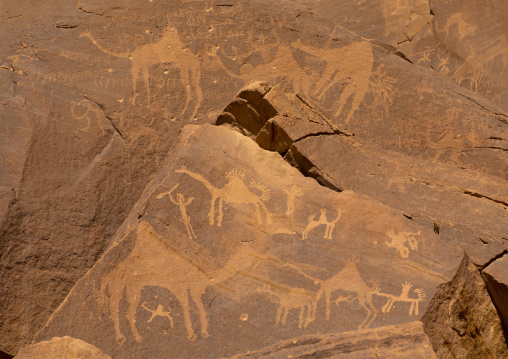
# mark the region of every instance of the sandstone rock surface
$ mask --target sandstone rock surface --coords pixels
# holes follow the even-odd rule
[[[304,176],[275,153],[264,150],[248,137],[222,127],[204,125],[184,127],[175,151],[148,187],[124,225],[114,238],[115,244],[77,284],[37,337],[37,342],[55,336],[69,335],[89,342],[113,357],[159,356],[163,353],[185,352],[185,356],[200,356],[205,350],[210,357],[224,357],[259,349],[304,334],[329,333],[404,323],[420,318],[438,286],[450,280],[461,260],[460,251],[452,245],[438,241],[438,236],[376,200],[348,191],[337,193]]]
[[[495,260],[482,270],[482,275],[486,282],[488,290],[492,299],[492,300],[500,314],[501,319],[505,332],[505,337],[508,338],[508,300],[507,302],[508,294],[508,258],[505,252],[502,257]]]
[[[268,348],[258,351],[234,356],[235,359],[252,358],[252,359],[263,358],[269,359],[284,358],[370,358],[388,359],[395,358],[434,359],[436,356],[425,333],[421,322],[411,322],[405,324],[353,331],[336,334],[320,335],[309,335],[278,343]]]

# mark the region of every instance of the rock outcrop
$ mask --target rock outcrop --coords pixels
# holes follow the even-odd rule
[[[44,341],[24,348],[15,356],[15,359],[111,359],[111,357],[103,353],[95,347],[80,340],[69,337],[65,337],[59,338],[55,337],[48,341]]]
[[[472,264],[467,256],[465,256],[457,273],[451,282],[443,284],[430,303],[425,314],[422,319],[425,328],[425,332],[428,336],[438,357],[443,358],[449,357],[460,358],[508,358],[508,352],[499,317],[488,293],[484,282],[477,267]]]

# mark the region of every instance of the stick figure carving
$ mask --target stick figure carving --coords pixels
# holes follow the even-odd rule
[[[318,213],[312,214],[309,218],[309,222],[307,226],[303,232],[302,240],[306,239],[308,235],[309,231],[321,225],[326,225],[325,233],[323,238],[328,239],[332,239],[332,235],[335,225],[341,217],[342,211],[339,211],[338,215],[336,219],[332,221],[328,221],[326,214],[326,209],[321,209],[319,218],[316,220],[315,218]]]
[[[420,235],[420,230],[416,233],[404,232],[395,233],[392,229],[386,233],[391,240],[390,242],[386,241],[385,243],[388,247],[392,247],[396,249],[403,258],[408,258],[409,254],[409,248],[406,247],[406,241],[412,251],[418,249],[418,244],[416,239],[414,236]]]
[[[180,185],[176,184],[170,191],[161,193],[157,195],[156,199],[160,199],[167,195],[170,199],[172,203],[179,206],[182,218],[181,221],[185,226],[190,239],[197,238],[190,223],[190,218],[187,214],[186,210],[186,206],[190,204],[193,201],[194,197],[190,197],[186,202],[184,197],[181,193],[177,193],[176,196],[177,199],[176,202],[172,196],[172,192]]]
[[[253,204],[255,207],[258,223],[262,223],[261,212],[261,208],[265,213],[266,223],[271,224],[271,216],[264,202],[270,198],[270,191],[266,186],[259,184],[253,179],[250,183],[250,187],[260,190],[262,194],[258,195],[250,191],[243,181],[245,174],[237,170],[233,170],[226,173],[226,177],[229,181],[221,188],[217,188],[210,184],[208,180],[201,175],[190,171],[184,165],[181,169],[174,172],[184,173],[201,182],[209,190],[212,197],[208,215],[210,225],[214,225],[215,209],[215,203],[218,198],[218,205],[217,226],[221,226],[223,215],[223,203]]]
[[[93,36],[90,31],[86,31],[80,34],[80,37],[86,37],[90,39],[95,46],[105,53],[116,57],[129,59],[131,62],[131,72],[133,96],[131,104],[135,105],[137,81],[140,70],[146,88],[148,100],[148,108],[150,108],[149,70],[152,66],[163,63],[173,64],[176,68],[180,69],[180,80],[182,85],[186,91],[186,99],[182,115],[186,112],[191,98],[196,98],[196,103],[191,118],[195,115],[203,99],[202,91],[200,85],[200,79],[201,67],[199,58],[188,49],[180,39],[177,29],[169,25],[165,27],[162,37],[157,42],[141,45],[131,52],[121,53],[112,52],[101,45]],[[194,89],[194,97],[192,92]]]
[[[170,324],[173,329],[174,326],[173,320],[170,314],[171,312],[171,308],[170,308],[166,311],[163,306],[159,303],[157,309],[153,310],[145,306],[146,302],[140,306],[153,314],[151,316],[147,323],[151,323],[154,318],[158,316],[165,317],[166,317],[170,320]]]
[[[386,304],[382,308],[382,313],[388,313],[392,309],[394,302],[406,302],[411,303],[409,310],[409,315],[419,315],[419,303],[424,300],[425,300],[426,296],[424,289],[418,288],[414,289],[414,291],[418,297],[416,298],[409,298],[409,292],[413,285],[409,282],[401,283],[402,287],[401,295],[397,296],[383,293],[379,292],[379,288],[376,288],[373,292],[373,294],[389,298]]]

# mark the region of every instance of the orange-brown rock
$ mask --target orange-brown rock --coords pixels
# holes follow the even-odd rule
[[[394,358],[434,359],[436,356],[425,333],[421,322],[410,322],[403,324],[334,334],[318,335],[309,335],[281,342],[264,349],[234,356],[235,359],[255,359],[262,358],[266,359],[289,358],[359,358],[396,359]]]
[[[114,244],[76,285],[36,338],[36,342],[63,335],[79,338],[99,348],[111,357],[159,357],[167,353],[182,353],[186,357],[225,357],[260,349],[301,335],[333,333],[411,322],[421,317],[439,285],[450,280],[461,259],[461,250],[443,241],[432,231],[419,225],[378,201],[349,191],[337,193],[304,176],[276,153],[264,150],[248,137],[222,127],[203,125],[184,127],[173,156],[169,157],[113,240]]]
[[[505,331],[505,335],[508,343],[508,301],[506,300],[508,297],[508,258],[505,251],[500,257],[495,259],[484,268],[482,270],[482,275],[486,282],[489,293],[495,306],[499,313]]]
[[[465,256],[452,281],[442,285],[432,299],[422,320],[424,324],[424,329],[430,340],[438,358],[508,358],[508,350],[500,320],[488,292],[484,281],[477,267]]]

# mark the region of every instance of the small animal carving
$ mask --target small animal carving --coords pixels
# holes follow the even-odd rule
[[[308,292],[304,289],[300,288],[285,288],[276,290],[272,290],[269,285],[266,285],[257,289],[258,292],[263,292],[269,294],[273,301],[279,304],[276,314],[276,324],[280,324],[285,325],[290,309],[298,309],[299,313],[298,328],[306,328],[315,318],[313,310],[313,304],[314,294]]]
[[[376,288],[373,292],[373,294],[389,298],[386,304],[382,308],[382,313],[388,313],[392,308],[395,302],[406,302],[411,303],[409,310],[409,315],[419,315],[419,303],[425,299],[426,295],[423,289],[419,288],[414,289],[414,291],[417,295],[417,298],[409,298],[409,292],[413,285],[409,282],[401,283],[402,287],[401,295],[397,296],[380,292],[379,288]]]
[[[326,209],[321,209],[319,219],[315,220],[317,213],[313,214],[314,215],[309,216],[309,222],[304,231],[303,230],[302,240],[306,239],[308,235],[309,231],[321,225],[326,225],[325,232],[323,238],[328,239],[332,239],[332,234],[336,224],[341,217],[342,211],[339,211],[338,215],[334,221],[328,221],[326,214]]]

